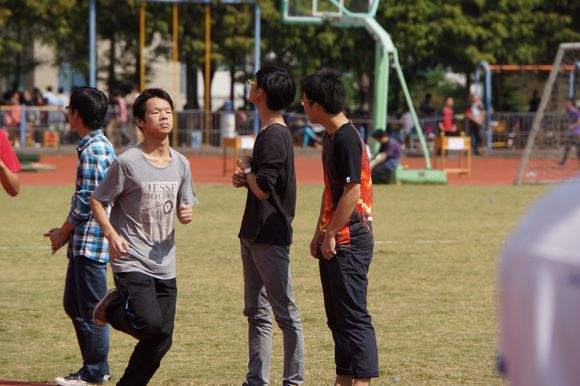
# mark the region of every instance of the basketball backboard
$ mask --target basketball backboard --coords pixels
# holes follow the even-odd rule
[[[333,20],[338,21],[342,18],[374,17],[380,0],[282,0],[283,6],[282,10],[283,14],[283,21],[290,23],[306,23],[319,24],[327,20]]]

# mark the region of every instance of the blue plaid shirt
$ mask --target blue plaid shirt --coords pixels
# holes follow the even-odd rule
[[[105,136],[102,129],[94,131],[82,138],[77,147],[79,159],[77,165],[76,189],[71,201],[71,209],[68,216],[67,221],[75,225],[74,231],[71,235],[67,253],[67,257],[81,256],[101,262],[108,262],[109,258],[108,243],[93,216],[90,209],[89,200],[92,193],[103,179],[116,157],[112,144]]]

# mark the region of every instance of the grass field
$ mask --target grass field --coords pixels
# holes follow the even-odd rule
[[[374,224],[376,244],[369,280],[369,306],[377,333],[381,376],[375,385],[394,385],[393,377],[400,377],[400,385],[493,385],[502,383],[494,370],[496,324],[495,317],[495,278],[497,258],[503,241],[521,214],[546,189],[541,187],[447,187],[415,186],[391,187],[375,187]],[[153,380],[153,385],[241,385],[246,371],[246,321],[243,316],[242,276],[237,235],[245,197],[243,192],[227,186],[199,186],[198,193],[201,203],[194,210],[194,220],[190,225],[177,227],[178,281],[179,290],[174,344]],[[27,187],[16,200],[0,194],[0,377],[36,381],[50,381],[56,376],[75,371],[80,367],[80,357],[73,328],[61,306],[66,264],[64,249],[53,256],[41,234],[51,227],[60,226],[65,217],[73,187]],[[295,240],[292,250],[292,271],[298,305],[301,311],[305,334],[306,385],[330,385],[334,375],[332,339],[326,326],[316,261],[308,256],[307,248],[315,226],[321,191],[320,186],[299,187],[297,212],[294,224]],[[118,381],[135,343],[133,339],[115,331],[111,335],[110,365],[114,379]],[[282,361],[281,332],[275,328],[272,384],[280,384]]]

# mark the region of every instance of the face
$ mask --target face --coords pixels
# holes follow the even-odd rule
[[[300,102],[303,107],[305,112],[309,119],[311,123],[320,123],[318,119],[318,104],[309,99],[307,95],[303,93],[302,99],[301,97]]]
[[[76,129],[78,125],[77,124],[78,113],[69,106],[66,106],[65,109],[65,113],[68,121],[71,127]]]
[[[150,135],[158,137],[165,137],[170,133],[173,128],[173,114],[171,106],[167,100],[155,97],[146,101],[146,107],[144,117],[144,119],[137,119],[138,125],[142,128],[144,135]]]
[[[247,81],[250,86],[250,90],[248,98],[248,101],[253,104],[256,105],[258,100],[263,94],[263,89],[259,87],[258,86],[255,79],[251,79]]]

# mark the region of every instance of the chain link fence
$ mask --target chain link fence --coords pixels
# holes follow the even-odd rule
[[[79,139],[78,134],[67,122],[64,108],[31,106],[0,106],[0,127],[7,131],[11,140],[16,147],[56,147],[62,145],[75,145]],[[170,136],[172,146],[198,148],[205,146],[220,147],[224,137],[255,134],[255,114],[254,110],[221,111],[206,113],[202,110],[184,110],[175,113],[174,133]],[[494,149],[521,149],[525,147],[535,113],[526,113],[498,112],[491,115],[491,124],[492,144]],[[138,142],[140,138],[139,129],[134,125],[130,109],[127,116],[120,117],[115,110],[109,111],[105,128],[107,135],[116,147],[130,146]],[[286,113],[285,119],[295,139],[296,145],[303,146],[314,145],[316,141],[306,138],[306,134],[320,136],[324,129],[318,125],[312,125],[304,114]],[[408,133],[396,132],[402,130],[400,119],[389,119],[388,126],[410,149],[417,140],[412,131]],[[442,120],[441,116],[418,119],[428,141],[438,134],[438,123]],[[542,140],[552,146],[563,141],[566,131],[552,128],[542,133]],[[371,119],[364,117],[351,119],[359,129],[363,138],[368,139],[373,128]],[[467,120],[458,114],[454,120],[458,131],[470,136]],[[485,145],[487,132],[482,128],[479,134],[481,144]],[[565,113],[561,113],[562,121],[565,128]]]

